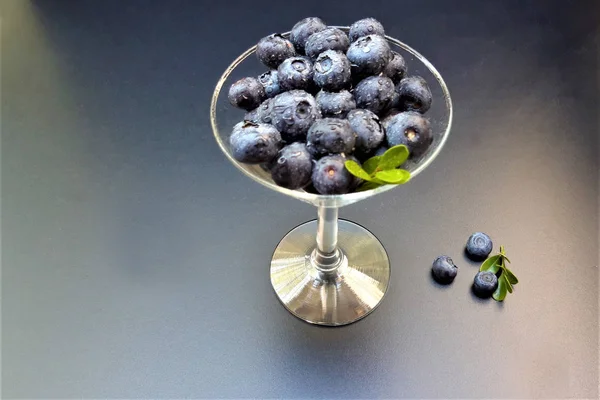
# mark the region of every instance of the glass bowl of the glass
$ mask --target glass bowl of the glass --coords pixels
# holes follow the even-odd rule
[[[268,70],[256,58],[254,46],[243,53],[231,63],[217,83],[212,99],[210,111],[211,123],[217,143],[229,161],[249,178],[274,191],[314,205],[318,208],[318,218],[294,228],[282,239],[275,249],[271,263],[270,276],[273,287],[280,301],[293,314],[306,322],[322,325],[337,326],[352,323],[366,316],[380,304],[387,290],[390,276],[390,263],[387,253],[377,238],[365,228],[349,221],[337,219],[339,208],[396,188],[400,186],[399,190],[410,190],[410,182],[404,185],[386,185],[370,190],[339,195],[320,195],[301,190],[292,190],[276,185],[267,171],[258,165],[243,164],[233,158],[229,143],[229,137],[235,124],[243,120],[245,112],[232,106],[227,99],[229,87],[239,79],[249,76],[256,77]],[[420,75],[427,81],[431,90],[433,99],[431,107],[426,114],[432,126],[433,141],[427,151],[418,159],[409,161],[401,167],[411,172],[411,180],[416,178],[424,169],[430,166],[442,149],[448,137],[452,121],[452,103],[448,89],[441,75],[427,59],[411,47],[394,38],[386,37],[392,50],[402,55],[406,61],[409,75]],[[337,27],[347,32],[348,27]],[[282,35],[288,38],[289,32]]]

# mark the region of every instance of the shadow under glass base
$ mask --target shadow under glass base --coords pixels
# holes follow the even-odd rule
[[[311,262],[311,255],[316,247],[315,234],[317,230],[317,221],[311,221],[298,226],[288,233],[280,242],[276,248],[271,262],[270,276],[273,287],[279,299],[288,310],[297,317],[309,323],[330,326],[346,325],[365,317],[380,304],[388,287],[390,275],[390,263],[385,249],[376,237],[366,229],[350,221],[338,220],[338,247],[343,253],[341,263],[334,274],[324,277]]]

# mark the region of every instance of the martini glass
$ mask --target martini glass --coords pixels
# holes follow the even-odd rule
[[[229,144],[229,137],[234,125],[243,119],[243,112],[230,105],[227,98],[227,93],[232,83],[246,76],[258,76],[266,70],[254,56],[256,45],[243,53],[231,63],[218,82],[212,97],[210,112],[211,123],[214,135],[221,149],[232,164],[249,177],[260,184],[279,193],[316,206],[318,210],[318,218],[295,227],[276,246],[270,265],[270,279],[276,295],[289,312],[308,323],[331,326],[346,325],[365,317],[380,304],[387,290],[390,278],[390,260],[380,241],[364,227],[352,222],[338,219],[338,210],[342,207],[364,200],[397,187],[397,185],[386,185],[367,191],[338,195],[319,195],[300,190],[291,190],[276,185],[272,180],[269,173],[259,166],[240,163],[233,158]],[[413,179],[429,166],[440,152],[449,135],[452,119],[452,104],[448,89],[441,75],[427,59],[411,47],[393,38],[386,36],[392,50],[401,54],[407,62],[410,75],[419,75],[426,79],[431,89],[433,97],[432,106],[426,115],[430,120],[434,139],[427,152],[417,159],[407,161],[402,168],[409,170]],[[349,27],[336,27],[347,32]]]

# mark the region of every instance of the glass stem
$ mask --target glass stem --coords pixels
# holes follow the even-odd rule
[[[325,278],[334,275],[342,260],[342,255],[337,246],[338,232],[338,208],[329,208],[320,206],[318,210],[317,248],[313,254],[313,262],[315,266],[319,271],[321,276]]]

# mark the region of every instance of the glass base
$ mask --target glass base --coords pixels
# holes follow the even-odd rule
[[[336,271],[325,275],[317,269],[311,257],[316,245],[315,235],[317,231],[317,221],[311,221],[298,226],[288,233],[277,246],[273,255],[270,272],[271,282],[278,297],[283,304],[292,314],[308,323],[331,326],[337,326],[349,324],[366,316],[380,304],[388,287],[390,275],[390,263],[385,249],[376,237],[366,229],[350,221],[338,220],[338,246],[342,253],[342,259]]]

